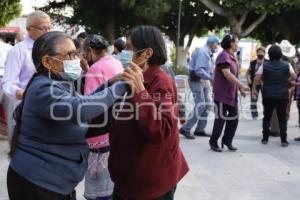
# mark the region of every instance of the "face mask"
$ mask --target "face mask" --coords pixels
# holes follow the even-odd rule
[[[74,59],[72,60],[63,60],[65,61],[58,60],[62,62],[63,62],[64,72],[60,72],[60,75],[64,80],[69,81],[74,81],[80,78],[82,73],[82,69],[80,65],[80,59]]]
[[[257,55],[257,57],[259,60],[263,60],[265,56],[263,55]]]
[[[124,50],[119,54],[118,58],[119,56],[119,60],[125,69],[126,68],[130,65],[131,60],[132,62],[133,54],[134,54],[133,51],[125,50]]]
[[[214,48],[211,48],[212,53],[217,53],[219,50],[219,46],[218,46]]]
[[[124,68],[127,68],[130,64],[132,61],[133,55],[139,52],[141,52],[145,50],[146,49],[144,49],[134,52],[130,50],[124,50],[120,53],[118,57],[119,57],[119,61],[120,61]],[[136,65],[138,65],[138,66],[146,62],[148,60],[146,60],[142,62]]]

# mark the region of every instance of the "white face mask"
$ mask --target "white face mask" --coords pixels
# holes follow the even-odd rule
[[[55,59],[63,63],[64,71],[59,73],[62,78],[67,81],[74,81],[80,78],[82,74],[82,69],[80,63],[80,59],[67,60],[63,60],[63,61],[53,57],[53,59]]]
[[[82,69],[80,63],[80,59],[74,59],[72,60],[64,60],[63,63],[64,68],[64,72],[61,72],[61,76],[64,80],[73,81],[74,81],[80,78],[82,74]]]

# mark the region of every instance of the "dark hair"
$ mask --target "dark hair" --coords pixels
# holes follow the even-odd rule
[[[110,44],[109,43],[103,36],[99,35],[98,35],[92,34],[94,35],[89,35],[85,40],[83,44],[83,49],[85,53],[89,47],[96,51],[97,54],[100,54],[102,51],[107,49]]]
[[[126,44],[124,40],[121,38],[117,38],[119,39],[115,40],[114,45],[115,48],[120,52],[126,48]]]
[[[238,39],[237,35],[233,34],[228,34],[225,36],[224,37],[221,42],[221,47],[225,50],[227,50],[231,48],[231,43],[236,41],[236,39]]]
[[[73,39],[74,44],[76,48],[77,49],[81,49],[82,47],[81,42],[77,39]]]
[[[86,39],[88,35],[86,32],[80,32],[82,33],[78,34],[77,39],[83,38],[81,39]]]
[[[160,65],[164,65],[167,60],[167,54],[164,40],[161,33],[159,29],[153,26],[139,26],[134,28],[127,33],[127,37],[130,38],[132,44],[136,49],[138,51],[148,48],[152,48],[153,52],[153,53],[152,57],[147,61],[151,65],[156,65],[154,64]]]
[[[71,37],[66,34],[62,32],[56,31],[52,31],[54,32],[49,32],[44,34],[37,39],[34,43],[32,51],[32,57],[36,70],[36,72],[29,81],[24,92],[23,99],[21,103],[17,106],[14,112],[14,118],[16,122],[13,135],[11,149],[9,155],[12,156],[15,152],[17,148],[18,142],[18,136],[20,131],[22,120],[22,114],[24,103],[24,102],[26,95],[28,89],[35,78],[36,77],[42,75],[47,75],[47,71],[43,65],[42,64],[42,58],[46,55],[52,56],[56,55],[57,51],[57,45],[63,40],[68,38],[68,39],[72,40]]]
[[[280,60],[282,57],[283,56],[281,48],[277,45],[272,45],[268,51],[268,53],[270,60]]]

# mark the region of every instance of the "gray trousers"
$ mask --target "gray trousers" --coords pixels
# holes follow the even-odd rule
[[[212,102],[210,97],[209,96],[210,89],[210,85],[209,81],[202,81],[198,84],[200,84],[200,91],[198,87],[196,91],[191,87],[195,105],[193,110],[189,115],[187,121],[187,123],[181,128],[184,130],[190,132],[193,127],[197,124],[196,127],[195,131],[197,132],[204,131],[205,128],[207,124],[207,119],[210,109],[211,111],[212,106]]]

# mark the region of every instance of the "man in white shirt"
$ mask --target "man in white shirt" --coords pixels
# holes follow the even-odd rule
[[[8,134],[10,140],[11,138],[13,126],[12,123],[12,115],[14,107],[23,99],[23,94],[28,82],[36,70],[32,60],[32,48],[35,40],[42,35],[52,29],[52,26],[50,18],[47,14],[41,11],[36,11],[28,15],[26,25],[28,35],[23,41],[16,44],[8,53],[7,58],[5,64],[4,75],[2,80],[1,87],[4,93],[9,97],[10,101],[6,103],[5,108],[7,114],[8,124]]]
[[[0,77],[2,77],[4,73],[4,70],[6,58],[8,53],[12,47],[10,44],[4,42],[0,36]]]
[[[4,66],[7,55],[7,54],[12,47],[10,44],[4,42],[0,36],[0,78],[2,78],[4,73]],[[4,112],[3,106],[2,103],[5,98],[3,94],[3,92],[1,88],[0,90],[0,111],[1,109],[0,114],[0,139],[5,138],[2,134],[6,135],[6,118]]]

